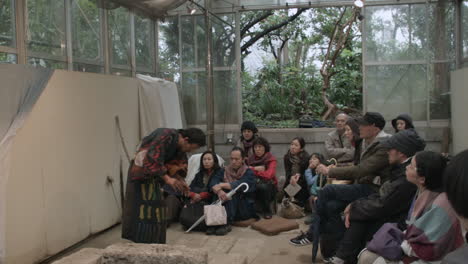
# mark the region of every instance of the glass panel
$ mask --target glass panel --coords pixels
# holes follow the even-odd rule
[[[429,49],[428,48],[430,58],[436,60],[451,60],[455,58],[455,5],[451,1],[439,0],[437,3],[429,4],[429,12],[428,21],[430,30]]]
[[[73,70],[76,71],[86,72],[99,73],[104,73],[104,67],[97,65],[88,64],[80,63],[73,63]]]
[[[367,51],[366,62],[371,61],[419,60],[425,59],[425,52],[427,47],[426,12],[426,5],[422,4],[413,5],[377,6],[366,7],[365,12],[366,16],[365,25],[366,35],[365,44]]]
[[[197,60],[195,49],[196,50],[195,44],[196,34],[198,27],[198,21],[197,16],[181,16],[181,25],[182,35],[181,39],[182,43],[182,68],[192,68],[196,67],[195,63]]]
[[[234,71],[214,71],[214,79],[215,123],[218,124],[236,124],[239,122],[237,93],[236,76]],[[194,72],[190,73],[182,73],[182,98],[187,124],[194,125],[201,125],[206,124],[206,74],[203,72]]]
[[[182,73],[182,79],[181,92],[183,107],[184,107],[185,117],[188,125],[195,125],[206,124],[206,103],[205,99],[199,99],[204,97],[204,90],[206,86],[206,74],[203,72],[198,73],[194,72],[192,73]]]
[[[236,81],[236,76],[235,71],[215,71],[214,74],[215,116],[215,124],[236,124],[240,122],[239,113],[238,109],[241,107],[238,103],[238,99]],[[205,96],[203,95],[200,99],[204,100]],[[203,101],[203,106],[206,103]]]
[[[202,67],[202,68],[206,67],[207,50],[206,31],[205,20],[204,16],[198,16],[196,19],[196,26],[194,32],[196,36],[197,45],[197,49],[195,54],[196,58],[197,67]],[[214,36],[213,34],[213,38],[215,38]],[[214,47],[213,50],[215,50]]]
[[[12,64],[16,64],[17,62],[17,58],[16,54],[12,54],[0,52],[0,64],[5,64],[3,63]]]
[[[213,19],[213,63],[215,67],[228,66],[235,66],[235,16],[231,14],[227,15],[220,15],[219,17],[227,23],[225,23],[218,19],[214,18]]]
[[[96,4],[93,0],[73,0],[71,13],[72,17],[72,37],[73,57],[76,58],[89,60],[101,64],[103,60],[102,56],[100,40],[101,40],[101,32],[99,10]]]
[[[136,51],[135,49],[136,59],[136,64],[137,68],[140,67],[151,70],[153,67],[154,56],[153,52],[154,38],[154,32],[151,20],[147,18],[143,18],[135,15],[135,43]]]
[[[65,56],[66,54],[65,14],[64,0],[27,0],[27,7],[28,15],[27,19],[28,23],[28,31],[27,38],[29,50],[40,53],[56,56]]]
[[[455,63],[436,63],[431,65],[429,69],[430,77],[429,82],[431,90],[430,93],[430,112],[431,119],[450,119],[450,71],[455,69]]]
[[[425,65],[393,65],[389,66],[366,66],[367,82],[367,111],[376,111],[382,113],[387,120],[390,120],[399,114],[404,113],[409,113],[415,121],[427,120],[426,90],[427,74]]]
[[[129,70],[118,69],[112,68],[111,70],[111,74],[119,76],[124,76],[131,77],[132,75],[131,76],[131,71]]]
[[[56,69],[67,69],[67,63],[59,61],[51,60],[47,59],[37,58],[28,57],[28,63],[36,67],[42,67]]]
[[[158,43],[159,53],[159,69],[164,72],[167,71],[179,71],[179,36],[178,17],[168,17],[163,21],[158,21],[159,31],[159,39]]]
[[[180,73],[178,72],[161,72],[157,74],[157,77],[170,81],[174,82],[179,85],[180,83]]]
[[[112,51],[111,60],[113,65],[130,65],[131,60],[130,43],[130,14],[128,10],[122,7],[116,9],[108,11],[108,19]]]
[[[468,1],[464,1],[462,4],[462,28],[463,50],[463,54],[464,58],[468,58]]]
[[[15,12],[13,3],[13,0],[0,0],[0,46],[6,46],[15,47]]]

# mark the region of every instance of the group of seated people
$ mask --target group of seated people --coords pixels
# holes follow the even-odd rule
[[[315,229],[320,231],[321,245],[322,256],[326,263],[436,263],[445,257],[449,259],[447,254],[461,247],[464,242],[461,225],[456,215],[465,220],[464,227],[468,226],[468,207],[463,201],[464,186],[468,183],[468,176],[464,176],[468,151],[461,153],[450,162],[447,169],[447,159],[442,154],[430,151],[424,151],[426,144],[414,129],[410,115],[403,114],[391,121],[396,133],[392,136],[384,132],[385,120],[380,113],[368,112],[363,116],[355,119],[339,113],[335,118],[336,129],[329,133],[325,145],[325,155],[318,153],[309,154],[305,149],[305,139],[297,137],[292,140],[288,152],[284,155],[285,183],[279,187],[276,175],[277,160],[270,151],[270,145],[266,139],[257,135],[258,130],[252,122],[247,121],[242,124],[240,142],[231,150],[229,165],[222,167],[223,163],[218,155],[210,151],[201,154],[198,172],[190,183],[190,202],[222,200],[227,212],[227,225],[207,228],[206,234],[226,235],[231,229],[230,225],[234,222],[258,217],[259,211],[266,220],[272,218],[272,207],[276,205],[277,192],[282,193],[296,204],[312,211],[311,225],[308,231],[290,240],[293,245],[302,246],[312,244]],[[399,239],[396,257],[389,257],[386,250],[375,250],[376,234],[382,235],[388,227],[385,223],[394,223],[391,233]],[[231,198],[227,197],[227,192],[246,182],[249,186],[247,193],[239,192]],[[289,184],[301,186],[300,190],[291,198],[284,190]],[[463,259],[460,255],[466,254],[466,250],[450,259]],[[333,184],[334,180],[346,184]]]

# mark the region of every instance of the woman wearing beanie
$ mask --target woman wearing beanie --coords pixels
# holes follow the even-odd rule
[[[400,131],[408,129],[414,129],[414,127],[411,116],[408,114],[401,114],[391,121],[392,125],[395,130],[395,133],[398,133]]]
[[[244,121],[241,126],[241,136],[236,144],[236,146],[241,148],[245,153],[247,158],[248,157],[253,154],[253,142],[256,137],[257,139],[257,136],[258,130],[253,122],[249,121]]]

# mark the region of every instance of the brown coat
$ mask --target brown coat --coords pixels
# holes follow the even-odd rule
[[[340,163],[344,163],[353,161],[355,149],[347,137],[343,135],[339,135],[338,131],[335,129],[328,134],[325,143],[326,156],[330,159],[331,158],[335,158]]]
[[[376,138],[373,143],[363,150],[360,162],[358,165],[343,167],[331,168],[328,176],[331,178],[335,178],[339,180],[355,180],[356,183],[370,184],[375,183],[374,180],[377,176],[380,176],[382,182],[390,175],[390,167],[388,159],[388,149],[382,146],[381,141],[386,139],[391,136],[382,131],[381,131]]]

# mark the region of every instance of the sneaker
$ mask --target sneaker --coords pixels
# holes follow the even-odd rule
[[[290,240],[290,244],[297,246],[303,246],[312,244],[312,239],[310,239],[306,233],[302,232],[300,232],[302,233],[298,236]]]
[[[331,264],[343,264],[345,263],[344,260],[335,256],[327,258],[325,258],[323,259],[324,263]]]
[[[216,229],[215,227],[208,227],[206,230],[206,235],[215,235]]]

